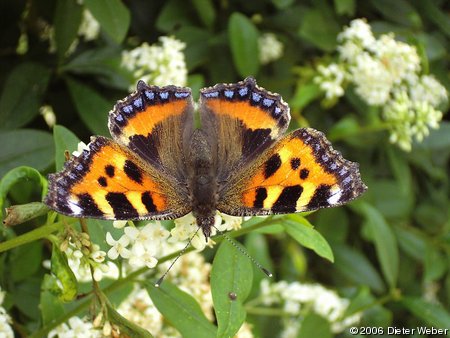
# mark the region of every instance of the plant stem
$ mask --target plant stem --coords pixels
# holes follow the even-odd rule
[[[49,225],[45,225],[37,228],[22,235],[18,236],[0,244],[0,252],[1,252],[20,246],[39,239],[46,237],[52,233],[64,227],[64,223],[58,222],[60,223],[54,223]]]

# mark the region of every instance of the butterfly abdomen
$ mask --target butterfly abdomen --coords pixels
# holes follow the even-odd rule
[[[189,165],[188,179],[190,187],[191,195],[192,211],[197,220],[197,224],[201,227],[205,237],[209,237],[211,232],[211,228],[214,223],[214,217],[216,212],[217,198],[217,178],[211,146],[203,132],[199,128],[193,132],[189,144],[187,158]]]

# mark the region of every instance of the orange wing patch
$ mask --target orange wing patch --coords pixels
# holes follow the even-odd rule
[[[265,111],[258,107],[250,105],[250,103],[245,101],[239,102],[235,102],[225,101],[221,99],[214,99],[207,101],[206,106],[210,109],[214,110],[218,115],[227,115],[232,118],[242,120],[246,127],[254,130],[259,129],[273,129],[274,133],[278,134],[279,129],[277,126],[277,122],[275,118],[271,116]]]
[[[178,117],[185,112],[192,110],[193,106],[191,92],[190,88],[186,88],[173,86],[160,87],[154,86],[149,86],[140,80],[137,85],[137,90],[124,99],[118,102],[109,114],[109,120],[108,125],[112,136],[126,145],[130,142],[130,138],[134,135],[141,135],[146,136],[152,133],[158,124],[171,117]]]
[[[181,115],[186,109],[188,103],[184,100],[175,101],[161,104],[156,106],[148,106],[143,111],[136,114],[128,119],[128,123],[124,127],[121,132],[120,138],[124,144],[128,144],[130,137],[134,135],[142,135],[147,136],[152,133],[156,125],[169,118],[169,117]]]
[[[91,142],[87,151],[69,161],[61,173],[50,175],[50,185],[46,203],[59,212],[67,215],[81,217],[93,217],[105,219],[166,219],[180,217],[190,211],[188,206],[168,195],[167,188],[159,177],[150,177],[148,168],[139,161],[136,156],[110,140],[99,136]]]

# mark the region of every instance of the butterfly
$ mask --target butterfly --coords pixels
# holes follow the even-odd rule
[[[49,175],[49,187],[45,202],[51,209],[65,215],[113,220],[175,219],[192,212],[206,238],[210,237],[216,211],[235,216],[247,216],[294,213],[341,205],[358,197],[367,189],[360,176],[358,164],[344,159],[338,151],[334,150],[324,134],[311,128],[298,129],[285,135],[290,121],[289,107],[280,96],[258,86],[252,77],[238,83],[217,85],[201,89],[197,112],[194,105],[190,88],[172,86],[158,87],[139,81],[135,92],[117,103],[109,114],[109,128],[112,139],[100,136],[93,137],[86,150],[66,162],[61,172]]]

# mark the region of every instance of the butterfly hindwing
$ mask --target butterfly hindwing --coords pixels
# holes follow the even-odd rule
[[[273,94],[257,86],[254,78],[248,78],[243,81],[233,84],[219,84],[213,87],[202,89],[200,97],[200,112],[202,128],[208,135],[212,147],[217,157],[217,174],[219,182],[226,181],[233,175],[236,169],[257,158],[263,151],[271,146],[286,130],[290,120],[289,107],[282,100],[278,94]]]
[[[366,190],[366,185],[361,181],[358,164],[345,160],[338,151],[334,150],[329,142],[322,133],[313,129],[307,128],[294,131],[283,138],[271,148],[264,153],[259,160],[254,162],[250,167],[236,173],[236,178],[223,187],[219,197],[218,210],[231,215],[242,216],[260,215],[301,212],[339,205],[347,202],[359,196]]]
[[[170,219],[180,217],[188,213],[190,208],[186,201],[186,192],[178,186],[176,192],[171,182],[157,170],[142,161],[139,157],[110,139],[99,137],[93,139],[89,145],[89,149],[67,161],[63,171],[49,176],[49,192],[45,202],[53,209],[63,214],[76,217],[86,217],[121,220],[136,219]]]
[[[139,81],[135,92],[117,103],[109,115],[109,129],[114,140],[126,147],[141,158],[156,168],[184,182],[185,163],[183,152],[183,140],[192,133],[193,123],[193,102],[190,88],[172,86],[160,87],[146,85],[143,81]]]

